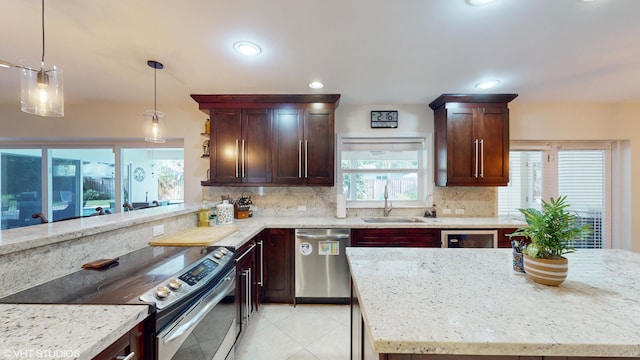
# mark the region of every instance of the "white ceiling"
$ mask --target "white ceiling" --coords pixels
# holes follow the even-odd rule
[[[153,103],[153,70],[145,62],[150,59],[161,61],[166,67],[157,73],[158,109],[164,104],[195,104],[189,95],[195,93],[341,93],[341,104],[427,104],[442,93],[479,93],[474,84],[483,79],[499,79],[503,82],[492,93],[519,93],[518,101],[640,102],[640,0],[499,0],[485,7],[471,7],[463,0],[185,0],[45,0],[46,62],[64,69],[65,103]],[[0,59],[37,68],[41,55],[41,0],[0,0]],[[19,70],[0,68],[0,103],[19,103]],[[240,39],[260,43],[264,52],[256,58],[245,58],[233,51],[232,44]],[[323,90],[311,90],[305,85],[314,79],[327,84]]]

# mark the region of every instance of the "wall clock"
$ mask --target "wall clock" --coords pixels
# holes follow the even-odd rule
[[[398,110],[385,110],[383,111],[371,111],[371,128],[398,128]]]
[[[143,168],[139,167],[135,168],[133,173],[135,180],[140,182],[144,180],[145,178],[145,172]]]

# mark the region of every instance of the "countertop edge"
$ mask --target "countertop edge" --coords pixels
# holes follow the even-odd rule
[[[149,308],[145,305],[98,305],[0,304],[0,313],[3,317],[3,323],[0,327],[4,336],[0,339],[0,347],[4,359],[19,359],[36,352],[56,355],[50,358],[67,358],[90,359],[97,355],[148,317]],[[33,314],[43,311],[43,307],[47,309],[42,316],[33,316]],[[79,332],[87,336],[79,339],[75,337]],[[64,352],[63,356],[57,356],[59,352]],[[63,339],[72,340],[63,343]]]

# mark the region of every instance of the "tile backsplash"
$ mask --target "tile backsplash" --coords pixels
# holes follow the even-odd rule
[[[244,194],[250,194],[254,205],[254,216],[336,216],[336,189],[332,187],[263,187],[261,196],[259,187],[203,187],[203,194],[202,198],[208,202],[211,207],[220,202],[222,195],[228,195],[233,199],[237,199]],[[451,216],[456,217],[492,217],[497,215],[497,187],[434,187],[434,201],[439,217]],[[347,208],[347,217],[368,216],[382,216],[382,208],[357,209]],[[424,212],[425,208],[395,208],[392,212],[392,216],[421,216]],[[450,209],[452,214],[444,215],[444,209]],[[456,214],[456,209],[463,209],[464,214]]]

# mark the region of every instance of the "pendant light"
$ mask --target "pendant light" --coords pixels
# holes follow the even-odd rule
[[[40,69],[35,69],[19,66],[15,66],[22,69],[21,86],[21,111],[36,115],[50,117],[62,117],[64,114],[64,106],[63,83],[62,70],[54,65],[49,69],[45,69],[45,39],[44,16],[44,0],[42,0],[42,52],[41,65]]]
[[[157,143],[165,143],[164,132],[165,113],[157,110],[156,106],[157,104],[157,80],[156,73],[158,69],[163,69],[163,64],[157,61],[152,60],[148,60],[146,64],[154,69],[154,109],[145,111],[144,116],[149,118],[150,122],[145,139],[146,142]]]

